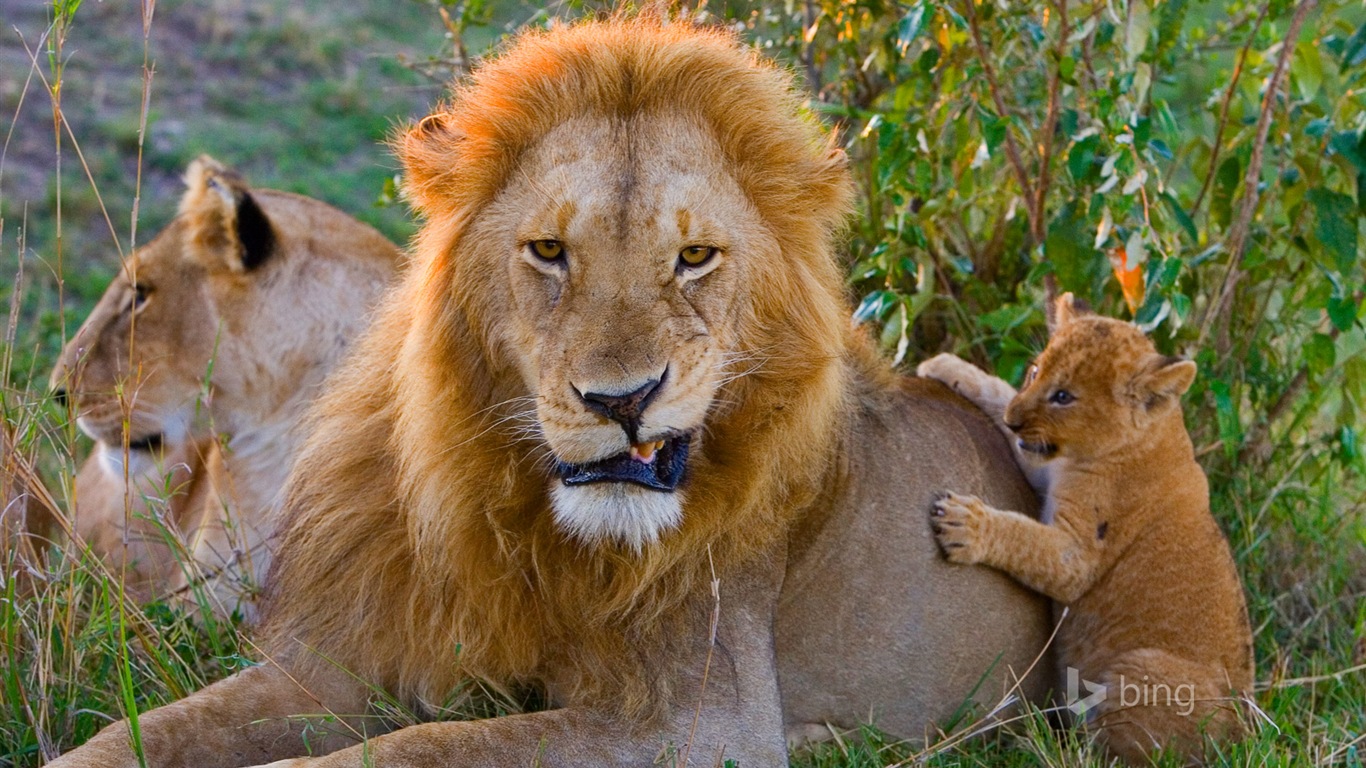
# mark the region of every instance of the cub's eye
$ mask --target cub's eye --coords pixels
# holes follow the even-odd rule
[[[719,249],[715,247],[696,245],[687,247],[681,250],[679,254],[679,261],[681,266],[692,267],[699,267],[707,263],[719,253]]]
[[[564,249],[563,245],[559,240],[533,240],[529,245],[532,254],[542,261],[553,262],[561,260],[564,255]]]
[[[1028,369],[1024,381],[1023,386],[1027,387],[1033,383],[1036,379],[1039,371],[1038,365],[1031,365]]]
[[[1075,400],[1074,396],[1067,390],[1057,390],[1051,394],[1047,401],[1057,405],[1067,405]]]

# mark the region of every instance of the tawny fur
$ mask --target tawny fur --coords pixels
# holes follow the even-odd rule
[[[264,544],[299,440],[295,427],[321,381],[357,335],[397,266],[400,251],[374,230],[319,201],[292,194],[251,188],[237,173],[204,156],[190,165],[178,216],[164,230],[130,256],[89,317],[63,351],[52,377],[53,386],[68,391],[80,427],[97,440],[96,451],[78,473],[72,505],[74,530],[125,579],[125,586],[137,600],[186,592],[194,582],[207,584],[214,608],[225,615],[240,607],[251,614],[251,601],[270,561]],[[239,227],[239,210],[257,217],[252,234]],[[156,445],[137,447],[148,436],[158,436]]]
[[[934,489],[954,481],[1000,504],[1031,510],[1032,497],[994,425],[941,385],[896,376],[851,327],[832,241],[851,207],[851,186],[841,155],[801,108],[790,77],[721,30],[640,17],[528,32],[479,69],[450,105],[399,139],[409,194],[425,218],[409,273],[312,412],[310,437],[293,473],[259,646],[269,662],[139,718],[151,761],[164,766],[236,766],[339,747],[282,716],[330,711],[371,736],[386,721],[362,716],[375,689],[428,716],[469,677],[540,691],[551,710],[474,722],[437,722],[405,727],[306,763],[313,766],[642,765],[687,746],[696,765],[733,757],[748,766],[785,764],[784,730],[802,734],[817,722],[848,729],[871,717],[893,734],[917,738],[964,705],[991,705],[1008,692],[1037,696],[1044,687],[1037,673],[1013,690],[1047,638],[1046,605],[999,573],[958,574],[938,556],[924,514]],[[617,511],[649,532],[563,525],[593,512],[551,472],[554,461],[588,462],[629,448],[624,430],[586,408],[576,391],[625,392],[652,377],[665,382],[640,419],[641,440],[681,429],[693,435],[693,450],[673,520],[622,487]],[[133,764],[123,724],[108,729],[57,765]],[[681,247],[714,246],[721,252],[706,273],[679,265]],[[526,247],[545,238],[562,243],[568,257],[558,264],[538,263]]]
[[[32,452],[22,450],[8,424],[0,426],[0,546],[5,551],[0,557],[0,591],[5,591],[13,580],[22,596],[34,586],[34,578],[40,578],[44,571],[44,554],[55,532],[55,520],[36,491],[43,483],[37,472]]]
[[[1018,435],[1024,460],[1046,492],[1045,524],[1013,512],[994,509],[975,497],[950,493],[936,505],[931,518],[947,559],[960,564],[978,563],[1000,569],[1069,608],[1058,638],[1060,665],[1077,669],[1081,679],[1106,686],[1106,700],[1084,718],[1110,752],[1131,764],[1146,764],[1155,747],[1170,746],[1194,762],[1203,754],[1202,732],[1220,740],[1242,735],[1240,697],[1251,694],[1253,678],[1251,636],[1242,587],[1229,548],[1210,512],[1206,479],[1194,457],[1178,400],[1196,375],[1194,363],[1160,354],[1132,324],[1074,311],[1069,293],[1057,301],[1054,334],[1018,396],[1007,384],[955,359],[938,357],[920,366],[919,373],[939,378],[998,418]]]

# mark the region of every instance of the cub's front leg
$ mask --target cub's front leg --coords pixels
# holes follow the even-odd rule
[[[1064,604],[1072,603],[1087,591],[1096,578],[1102,557],[1094,537],[1078,535],[1084,527],[1085,510],[1060,509],[1056,525],[1047,525],[1020,513],[994,509],[977,497],[946,492],[931,506],[931,525],[939,544],[947,559],[954,563],[987,565],[1001,570],[1030,588]]]
[[[976,366],[952,354],[942,353],[919,364],[916,372],[918,376],[935,379],[945,384],[983,411],[1004,430],[1004,413],[1009,403],[1017,394],[1016,390],[1003,380],[983,371]]]
[[[1049,465],[1037,456],[1021,450],[1017,437],[1005,422],[1005,410],[1018,393],[1009,383],[980,369],[976,366],[951,354],[943,353],[921,363],[917,368],[917,375],[942,382],[983,411],[1005,436],[1011,445],[1017,463],[1036,492],[1043,496],[1049,490],[1051,479]]]

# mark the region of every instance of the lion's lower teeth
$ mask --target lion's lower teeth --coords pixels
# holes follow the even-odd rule
[[[657,451],[663,446],[663,441],[655,441],[655,442],[640,444],[633,444],[630,450],[630,454],[633,459],[646,463],[651,463],[653,460]]]

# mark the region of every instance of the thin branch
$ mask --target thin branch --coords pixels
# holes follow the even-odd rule
[[[1244,192],[1237,221],[1230,231],[1226,246],[1230,259],[1218,300],[1214,303],[1202,326],[1196,347],[1202,347],[1212,327],[1217,324],[1219,328],[1217,347],[1221,352],[1228,349],[1228,318],[1236,286],[1242,276],[1241,269],[1248,233],[1259,198],[1258,185],[1261,177],[1262,159],[1278,94],[1283,84],[1296,39],[1308,14],[1317,4],[1317,0],[1303,0],[1297,7],[1279,52],[1275,68],[1267,86],[1256,127],[1256,133],[1244,182]]]
[[[1040,147],[1039,181],[1031,203],[1035,209],[1031,219],[1031,224],[1037,223],[1039,231],[1032,233],[1035,244],[1043,240],[1043,223],[1046,196],[1050,182],[1052,156],[1059,112],[1059,97],[1061,82],[1061,62],[1064,56],[1070,30],[1066,0],[1058,0],[1055,6],[1058,14],[1059,28],[1057,43],[1055,52],[1057,60],[1050,81],[1047,111],[1045,121],[1036,142]]]
[[[1045,209],[1047,192],[1050,184],[1051,162],[1059,111],[1059,98],[1061,83],[1061,64],[1065,53],[1070,30],[1067,8],[1067,0],[1059,0],[1056,4],[1059,26],[1054,67],[1050,81],[1047,111],[1045,121],[1036,142],[1039,147],[1039,158],[1038,185],[1030,202],[1033,209],[1030,215],[1031,239],[1035,245],[1043,242],[1045,234]],[[1058,293],[1058,289],[1055,274],[1049,273],[1044,280],[1046,306],[1052,306]]]
[[[1007,118],[1008,114],[989,55],[982,38],[973,0],[965,1],[966,16],[979,60],[982,66],[992,100],[998,114],[1003,120]],[[1015,172],[1022,194],[1026,201],[1033,201],[1034,191],[1008,125],[1005,131],[1005,141],[1007,156]],[[1035,213],[1032,205],[1026,204],[1026,210],[1030,220],[1031,236],[1041,242],[1042,222],[1034,221]]]
[[[1199,210],[1216,172],[1224,133],[1227,125],[1231,100],[1244,68],[1250,48],[1255,40],[1260,27],[1270,8],[1269,0],[1263,6],[1255,21],[1237,60],[1228,86],[1223,97],[1216,132],[1212,146],[1210,162],[1203,184],[1188,214],[1193,219]]]
[[[816,64],[815,49],[815,42],[816,26],[820,13],[815,0],[806,0],[803,34],[804,42],[801,58],[805,68],[809,86],[818,102],[824,88],[820,71]]]

